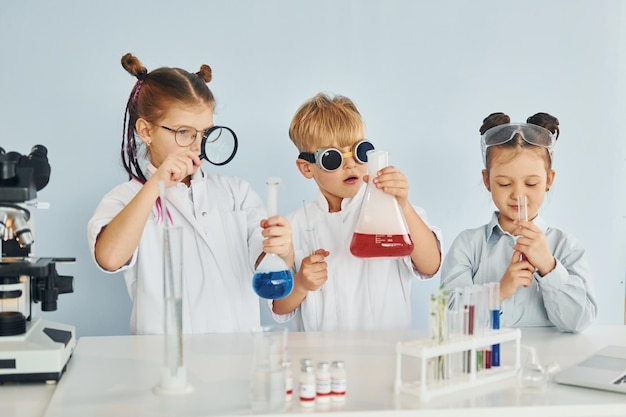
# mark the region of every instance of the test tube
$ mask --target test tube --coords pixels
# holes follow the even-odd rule
[[[492,330],[500,330],[500,315],[501,311],[500,306],[500,282],[493,282],[489,284],[489,307],[491,315],[491,326]],[[491,346],[491,366],[495,367],[500,366],[500,344],[496,344]]]
[[[525,195],[518,195],[517,198],[518,220],[523,221],[528,221],[528,207],[527,196]],[[527,259],[526,255],[522,254],[520,257],[520,261],[527,260]]]
[[[474,285],[475,301],[474,300],[475,308],[475,328],[474,330],[476,334],[483,335],[487,333],[490,327],[489,308],[489,287],[485,284]],[[482,350],[477,350],[477,370],[486,367],[486,349]]]
[[[464,334],[467,336],[473,336],[474,332],[475,309],[473,293],[473,286],[465,286],[463,290],[463,316]],[[464,351],[463,362],[463,366],[464,372],[469,373],[471,372],[471,350]]]
[[[450,293],[448,301],[448,331],[449,337],[453,339],[461,337],[464,333],[464,312],[462,290],[461,288],[455,288]],[[463,368],[462,357],[464,353],[460,352],[455,352],[450,354],[449,359],[449,364],[450,378],[463,372]]]
[[[517,197],[518,219],[519,220],[528,221],[528,207],[527,196],[525,195],[518,195]]]
[[[164,221],[163,239],[164,246],[163,261],[163,273],[164,277],[163,294],[165,311],[164,318],[164,327],[165,339],[164,354],[165,364],[161,371],[161,377],[160,384],[153,389],[156,394],[182,394],[191,392],[191,385],[187,383],[186,372],[183,362],[182,327],[182,247],[183,243],[182,228],[168,225],[168,220],[165,187],[164,182],[160,181],[160,195]]]
[[[315,227],[311,224],[310,220],[306,206],[306,203],[303,199],[303,207],[305,216],[306,226],[306,230],[309,243],[312,249],[311,253],[315,252],[318,249],[320,249],[320,246],[318,242]]]

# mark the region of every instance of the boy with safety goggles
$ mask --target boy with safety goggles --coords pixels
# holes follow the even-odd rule
[[[428,225],[425,212],[408,201],[409,184],[407,178],[397,168],[390,166],[381,170],[373,181],[379,189],[395,197],[405,217],[415,247],[410,256],[394,259],[363,259],[354,257],[350,252],[350,241],[357,225],[359,210],[363,200],[367,181],[367,151],[374,149],[374,145],[364,138],[364,123],[354,103],[346,97],[318,94],[300,107],[291,121],[289,136],[300,152],[295,164],[304,178],[315,180],[319,190],[316,200],[295,211],[288,218],[292,228],[296,270],[293,293],[283,299],[270,301],[274,319],[280,323],[295,318],[297,330],[313,331],[326,330],[354,330],[411,328],[411,307],[410,286],[413,278],[429,279],[439,270],[441,259],[440,244],[441,234],[439,229]]]
[[[563,331],[576,332],[587,328],[596,317],[597,305],[593,294],[592,279],[584,248],[576,238],[558,229],[549,227],[538,212],[555,178],[555,172],[552,168],[553,151],[560,131],[558,119],[546,113],[538,113],[527,119],[527,123],[511,123],[508,115],[495,113],[484,119],[480,132],[482,153],[485,167],[482,171],[483,181],[497,208],[489,223],[481,227],[464,231],[455,239],[443,262],[441,275],[442,283],[447,290],[462,289],[466,286],[500,281],[501,325],[507,327],[554,326]]]

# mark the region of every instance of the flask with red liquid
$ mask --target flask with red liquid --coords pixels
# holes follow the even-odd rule
[[[404,217],[395,197],[377,188],[373,182],[379,170],[389,165],[387,151],[371,150],[367,152],[369,179],[360,211],[357,225],[351,241],[350,250],[353,255],[360,258],[394,258],[406,256],[411,254],[414,246]]]

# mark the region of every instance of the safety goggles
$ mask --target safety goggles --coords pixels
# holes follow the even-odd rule
[[[544,147],[548,150],[551,160],[553,155],[553,151],[556,143],[556,135],[544,128],[538,125],[523,123],[511,123],[496,126],[487,130],[481,137],[481,145],[483,157],[483,161],[486,166],[486,152],[489,147],[494,146],[501,145],[508,142],[514,138],[516,134],[520,135],[524,141],[532,145]]]
[[[299,154],[298,158],[315,164],[320,168],[326,171],[331,172],[335,171],[343,165],[344,158],[353,157],[357,162],[362,164],[367,163],[367,152],[374,149],[374,145],[370,142],[366,140],[362,140],[355,144],[352,148],[350,152],[344,153],[335,148],[320,148],[313,153],[307,152],[303,152]]]

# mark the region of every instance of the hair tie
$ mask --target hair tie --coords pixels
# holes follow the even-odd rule
[[[137,98],[141,87],[145,80],[141,79],[139,80],[138,80],[134,88],[134,92],[133,94],[132,101],[130,102],[135,103],[137,100]]]
[[[147,76],[147,70],[145,69],[143,69],[136,75],[137,79],[141,81],[145,80],[145,79]]]

